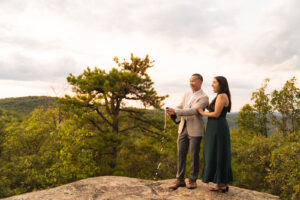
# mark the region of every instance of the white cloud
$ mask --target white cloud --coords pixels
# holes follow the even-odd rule
[[[55,55],[45,55],[41,58],[33,58],[23,54],[15,53],[3,59],[0,63],[0,79],[13,80],[31,80],[29,81],[36,80],[42,81],[49,80],[47,81],[65,79],[67,75],[71,72],[77,71],[77,65],[75,60],[71,57],[58,57]]]
[[[247,44],[247,49],[244,49],[244,56],[250,61],[260,66],[273,67],[277,70],[276,66],[286,62],[291,61],[286,67],[290,69],[300,70],[299,53],[300,55],[300,27],[298,26],[300,17],[299,8],[300,10],[300,2],[296,0],[288,0],[277,3],[265,11],[264,15],[262,15],[259,22],[257,26],[256,32],[249,39]],[[281,71],[285,68],[281,66]]]

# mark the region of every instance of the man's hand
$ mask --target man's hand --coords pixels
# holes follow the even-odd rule
[[[167,113],[170,117],[170,115],[175,115],[176,113],[175,114],[175,109],[171,108],[168,107],[167,109]]]

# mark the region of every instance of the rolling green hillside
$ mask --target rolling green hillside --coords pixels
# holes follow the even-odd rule
[[[54,97],[42,96],[29,96],[25,97],[21,97],[9,98],[0,99],[0,108],[4,108],[3,109],[17,112],[17,113],[26,115],[33,111],[36,108],[40,106],[44,106],[46,107],[51,106],[55,104],[55,99]]]

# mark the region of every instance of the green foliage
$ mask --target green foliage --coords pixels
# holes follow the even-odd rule
[[[11,111],[8,111],[0,108],[0,158],[2,152],[3,144],[5,141],[7,137],[7,130],[6,130],[10,123],[11,124],[12,124],[20,122],[22,120],[20,116],[17,114]]]
[[[246,131],[253,134],[259,135],[268,136],[268,132],[270,129],[269,125],[270,123],[270,117],[268,117],[272,114],[271,109],[269,96],[270,95],[265,92],[269,79],[265,79],[261,88],[257,89],[257,91],[253,92],[252,95],[251,100],[255,102],[252,106],[248,104],[247,104],[242,107],[236,120],[237,123],[240,131]]]
[[[44,169],[44,160],[41,158],[42,154],[41,150],[43,145],[47,144],[47,137],[53,128],[52,120],[48,118],[50,113],[50,111],[44,115],[40,109],[35,111],[30,118],[18,124],[11,124],[11,126],[7,127],[8,136],[5,142],[1,158],[1,163],[3,163],[0,168],[1,177],[7,181],[0,183],[0,187],[9,187],[10,189],[8,193],[4,191],[0,191],[0,196],[4,196],[12,194],[18,194],[40,188],[44,186],[45,178],[43,171]]]
[[[235,185],[257,190],[269,192],[280,196],[285,199],[295,199],[299,198],[300,182],[300,169],[299,171],[300,162],[299,153],[300,155],[299,145],[300,136],[299,132],[300,116],[299,110],[300,106],[300,100],[299,88],[295,87],[296,79],[294,76],[292,79],[288,80],[280,91],[275,90],[271,93],[271,99],[269,99],[270,94],[264,93],[269,79],[266,79],[262,87],[252,94],[253,106],[246,104],[240,111],[237,119],[239,130],[232,131],[232,149],[233,167],[235,178]],[[265,136],[270,128],[270,121],[280,129],[273,130],[268,138],[262,137]]]
[[[99,171],[98,166],[93,159],[93,151],[87,148],[85,136],[92,134],[79,127],[71,120],[63,120],[58,108],[45,110],[40,108],[34,111],[28,119],[18,124],[14,123],[7,127],[7,137],[3,145],[3,151],[0,159],[1,163],[0,170],[0,176],[2,181],[0,183],[0,197],[8,196],[36,190],[55,186],[83,178],[93,176]]]
[[[279,125],[280,130],[285,134],[289,132],[297,132],[300,128],[300,89],[295,86],[296,82],[296,77],[291,78],[293,79],[288,80],[280,91],[276,90],[275,89],[272,93],[272,98],[271,102],[273,107],[273,110],[278,112],[282,115],[279,119],[275,117],[273,119],[273,123]]]
[[[58,185],[77,180],[82,179],[93,176],[100,173],[99,172],[100,169],[94,159],[94,153],[89,147],[87,142],[86,137],[93,134],[82,128],[80,129],[76,128],[76,124],[72,121],[68,121],[63,125],[61,125],[56,133],[51,134],[51,146],[57,149],[51,149],[55,151],[55,156],[51,157],[56,161],[46,170],[47,177],[47,181],[52,184]]]
[[[269,192],[273,194],[279,195],[284,199],[297,199],[299,196],[300,173],[299,169],[300,163],[300,133],[288,133],[286,137],[280,132],[272,134],[270,137],[266,137],[258,135],[253,137],[252,135],[245,132],[240,132],[236,130],[231,130],[232,152],[232,162],[234,178],[234,185],[260,191]]]
[[[299,133],[293,132],[295,133],[290,133],[285,137],[279,137],[278,144],[279,142],[280,146],[271,152],[270,166],[268,169],[268,174],[266,179],[269,183],[271,187],[271,191],[273,194],[280,195],[284,199],[299,199],[300,195],[300,168],[299,170],[300,162],[300,140]]]
[[[253,136],[244,132],[242,133],[236,130],[231,130],[231,134],[232,154],[233,161],[232,161],[235,184],[241,187],[268,192],[268,183],[265,179],[268,173],[267,169],[269,168],[270,164],[272,150],[278,148],[278,139],[275,135],[268,138],[261,135]]]
[[[274,90],[270,95],[265,92],[269,79],[265,79],[265,80],[261,88],[257,89],[257,91],[252,93],[252,98],[250,99],[254,101],[254,104],[252,106],[248,104],[244,105],[241,109],[236,120],[239,130],[258,135],[268,136],[270,131],[274,132],[274,129],[278,127],[282,133],[286,134],[289,132],[297,132],[300,128],[300,89],[295,86],[296,82],[296,78],[294,76],[292,79],[288,80],[280,91]]]
[[[251,101],[252,100],[254,100],[253,108],[256,113],[255,118],[256,129],[257,133],[262,135],[267,136],[268,134],[269,127],[268,126],[270,120],[269,120],[268,116],[271,112],[271,108],[270,103],[269,94],[266,94],[265,92],[267,85],[270,80],[269,79],[265,79],[261,88],[260,88],[255,92],[252,93]]]
[[[257,134],[256,129],[257,131],[256,125],[255,114],[256,116],[254,108],[248,104],[246,104],[241,108],[236,121],[237,121],[238,125],[238,129],[244,131],[248,131],[252,135]]]
[[[135,139],[131,137],[123,142],[119,153],[118,160],[118,169],[115,170],[114,175],[120,175],[132,177],[137,177],[145,179],[153,179],[157,165],[160,159],[160,153],[154,142],[155,138],[148,138],[144,136]]]

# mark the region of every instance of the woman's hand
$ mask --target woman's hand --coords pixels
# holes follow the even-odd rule
[[[197,108],[198,112],[202,115],[204,113],[203,109],[199,106]]]

